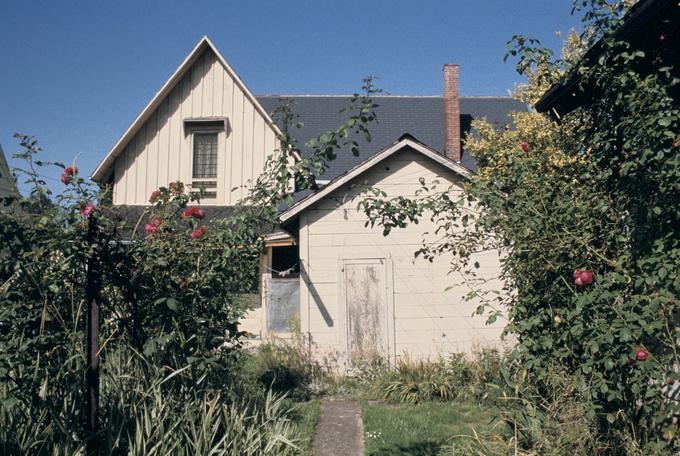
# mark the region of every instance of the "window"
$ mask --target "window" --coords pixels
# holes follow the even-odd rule
[[[208,199],[215,199],[217,196],[217,175],[218,133],[193,133],[193,151],[192,188],[203,190],[203,198]]]
[[[193,167],[193,179],[217,179],[217,161],[218,137],[218,133],[202,133],[200,134],[194,134]]]
[[[300,272],[299,263],[299,245],[272,247],[271,261],[272,277],[275,278],[298,277]]]

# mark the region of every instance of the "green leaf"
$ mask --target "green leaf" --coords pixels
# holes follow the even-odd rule
[[[175,299],[171,298],[167,298],[166,303],[167,307],[171,310],[176,311],[178,310],[178,303]]]

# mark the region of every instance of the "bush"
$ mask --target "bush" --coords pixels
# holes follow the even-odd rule
[[[438,400],[446,401],[455,398],[456,386],[452,377],[446,374],[443,363],[439,362],[417,361],[407,359],[399,361],[389,375],[389,379],[380,386],[381,393],[385,400],[410,404],[417,404],[425,401]]]
[[[489,394],[497,391],[489,388],[489,384],[496,382],[500,375],[500,370],[506,359],[496,350],[481,350],[470,355],[455,353],[445,358],[434,360],[416,360],[406,357],[399,360],[395,365],[391,365],[381,358],[367,360],[354,366],[345,378],[330,378],[331,383],[329,387],[342,394],[355,395],[362,399],[375,399],[414,404],[434,400],[443,401],[456,400],[475,401],[479,402],[488,399]]]
[[[252,383],[259,384],[261,388],[269,388],[278,393],[285,394],[295,400],[307,400],[311,397],[322,393],[330,376],[330,368],[321,364],[313,355],[310,345],[297,335],[293,340],[288,341],[275,339],[264,343],[252,351],[249,356],[243,359],[242,373],[245,383]]]

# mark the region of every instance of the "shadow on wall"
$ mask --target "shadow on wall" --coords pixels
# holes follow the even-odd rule
[[[319,295],[318,291],[315,287],[311,280],[309,280],[309,276],[306,269],[306,265],[301,263],[300,267],[301,271],[301,277],[305,282],[310,292],[312,298],[323,318],[325,322],[328,327],[334,327],[334,322],[331,316]]]

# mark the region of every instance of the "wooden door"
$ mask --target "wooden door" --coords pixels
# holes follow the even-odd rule
[[[351,364],[359,360],[371,359],[377,357],[389,358],[390,336],[389,338],[390,317],[388,311],[390,283],[388,283],[388,272],[385,259],[358,259],[343,261],[343,288],[345,300],[345,329],[347,360]]]

